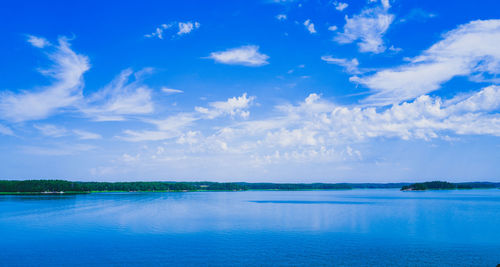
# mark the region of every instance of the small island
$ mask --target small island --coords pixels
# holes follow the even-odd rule
[[[494,188],[498,187],[498,184],[486,182],[480,182],[458,183],[453,183],[442,181],[431,181],[433,182],[428,182],[416,183],[408,185],[402,186],[401,191],[415,191],[438,190],[446,190],[467,189],[483,189]]]

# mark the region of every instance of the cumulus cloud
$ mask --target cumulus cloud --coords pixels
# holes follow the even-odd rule
[[[223,51],[216,52],[212,52],[209,57],[219,63],[234,65],[252,66],[253,67],[257,66],[261,66],[269,64],[268,62],[269,56],[266,55],[259,52],[259,46],[253,45],[241,46],[243,47],[234,48]]]
[[[50,42],[44,38],[43,37],[39,37],[31,35],[28,35],[28,37],[27,41],[33,46],[39,48],[43,48],[51,44],[50,43]]]
[[[337,26],[333,25],[331,26],[329,26],[328,29],[330,31],[335,31],[339,28]]]
[[[457,76],[467,76],[471,81],[488,82],[500,82],[496,75],[500,74],[500,51],[498,47],[500,40],[500,20],[477,20],[463,25],[443,35],[443,39],[424,51],[417,57],[410,59],[409,63],[398,67],[381,70],[372,75],[361,77],[353,77],[351,80],[372,89],[374,94],[366,99],[366,102],[382,104],[395,103],[407,99],[411,99],[435,90],[439,89],[442,84]]]
[[[321,57],[322,60],[330,64],[340,65],[338,66],[344,67],[345,71],[350,74],[357,74],[361,73],[359,69],[358,68],[359,64],[358,59],[354,58],[350,60],[343,58],[335,58],[331,56],[327,55]]]
[[[171,28],[173,26],[172,22],[171,24],[163,24],[156,28],[154,32],[150,34],[146,34],[145,37],[150,38],[154,38],[163,39],[163,34],[164,30]]]
[[[142,76],[152,70],[146,69],[135,73],[130,69],[126,69],[119,74],[111,83],[101,90],[89,96],[86,100],[85,105],[81,107],[81,111],[88,116],[98,121],[115,121],[124,120],[127,115],[135,115],[148,114],[154,112],[154,106],[151,97],[151,89],[142,83]],[[131,82],[132,74],[134,79]]]
[[[500,136],[500,116],[492,111],[500,109],[500,86],[490,86],[464,97],[457,97],[444,101],[438,97],[421,96],[413,101],[394,105],[384,110],[379,110],[374,107],[349,107],[338,105],[322,99],[320,95],[314,94],[309,95],[305,100],[297,105],[283,105],[277,107],[281,114],[261,120],[246,121],[227,128],[217,135],[231,147],[235,146],[234,140],[242,142],[254,140],[253,146],[246,143],[247,148],[263,149],[272,147],[293,148],[315,148],[317,152],[323,147],[332,147],[353,144],[375,138],[396,138],[405,140],[420,139],[447,138],[449,134],[462,135],[487,135]]]
[[[4,92],[0,94],[0,118],[16,122],[46,118],[64,108],[70,107],[82,99],[83,79],[83,75],[90,67],[89,61],[86,56],[78,54],[71,50],[69,42],[66,38],[62,37],[58,39],[58,44],[54,46],[47,44],[41,45],[39,41],[30,42],[37,47],[46,47],[51,49],[47,53],[50,60],[54,63],[52,67],[48,69],[41,70],[42,74],[55,80],[51,85],[38,88],[28,91],[22,91],[18,93],[10,92]]]
[[[194,29],[198,29],[200,27],[200,23],[198,22],[179,22],[178,25],[178,30],[177,35],[182,35],[187,34],[194,30]]]
[[[201,107],[196,107],[195,110],[200,113],[211,119],[222,115],[239,116],[243,118],[248,118],[249,114],[248,108],[249,108],[255,98],[254,96],[247,97],[247,93],[245,93],[239,97],[233,97],[226,100],[228,101],[218,101],[209,103],[209,108]]]
[[[188,130],[196,122],[203,119],[213,119],[221,116],[225,116],[229,115],[233,118],[238,117],[247,119],[250,114],[248,110],[255,98],[256,97],[250,96],[249,98],[245,92],[242,96],[229,98],[225,101],[220,101],[210,102],[207,107],[195,107],[195,112],[185,112],[170,116],[164,119],[143,119],[144,122],[154,125],[156,129],[150,130],[143,130],[139,131],[133,130],[124,130],[124,136],[118,137],[121,139],[134,142],[143,141],[154,141],[178,138],[184,137],[184,131]]]
[[[312,23],[310,19],[307,19],[304,23],[304,25],[308,31],[312,34],[316,33],[315,27],[313,23]]]
[[[346,3],[338,2],[336,1],[332,4],[334,5],[336,10],[341,11],[342,11],[348,7],[348,4]]]
[[[170,139],[171,144],[179,145],[182,151],[191,151],[197,155],[202,152],[206,155],[223,154],[236,156],[245,155],[248,160],[261,164],[296,161],[300,162],[309,161],[320,162],[354,160],[360,160],[364,155],[355,147],[374,139],[429,140],[439,138],[447,140],[452,136],[469,135],[485,135],[500,136],[500,117],[496,112],[500,107],[500,86],[490,86],[465,96],[461,95],[444,101],[440,98],[423,95],[412,101],[393,105],[386,109],[378,109],[374,107],[343,106],[324,99],[319,94],[311,94],[301,102],[276,106],[273,114],[263,119],[238,121],[230,125],[216,127],[216,132],[206,135],[194,129],[195,121],[201,119],[190,116],[183,118],[172,117],[157,126],[157,130],[137,133],[130,137],[129,141]]]
[[[354,15],[351,19],[346,15],[345,19],[346,23],[343,28],[343,32],[338,33],[334,40],[341,44],[351,43],[357,41],[360,52],[382,53],[386,50],[386,46],[384,44],[383,37],[394,19],[394,15],[388,13],[388,9],[390,8],[388,1],[382,0],[382,6],[364,9],[360,14]]]

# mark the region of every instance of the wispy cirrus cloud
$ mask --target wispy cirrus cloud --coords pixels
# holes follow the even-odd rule
[[[268,60],[269,56],[265,54],[259,53],[259,46],[253,45],[248,45],[217,52],[212,52],[208,58],[210,58],[219,63],[233,65],[241,65],[245,66],[256,67],[265,65],[269,64]]]
[[[162,24],[156,28],[154,32],[149,34],[143,35],[148,38],[153,38],[164,39],[164,37],[165,31],[171,30],[175,32],[176,31],[175,35],[180,36],[185,35],[190,33],[194,30],[200,28],[201,24],[200,23],[195,21],[195,22],[188,21],[186,22],[173,22],[166,24]]]
[[[51,137],[60,137],[67,136],[68,134],[68,132],[66,128],[55,125],[49,124],[37,124],[33,126],[33,127],[40,131],[43,135]]]
[[[321,57],[322,60],[330,64],[340,65],[338,66],[344,67],[345,71],[350,74],[360,74],[361,72],[358,68],[359,64],[358,60],[355,58],[348,60],[350,59],[340,58],[335,58],[329,55],[326,55]]]
[[[79,129],[71,131],[77,136],[78,139],[83,140],[91,140],[102,139],[102,137],[101,135],[96,133],[83,130],[77,130]]]
[[[146,69],[136,72],[130,69],[126,69],[119,74],[114,80],[105,87],[97,92],[91,95],[85,99],[85,104],[80,107],[81,112],[97,121],[116,121],[125,120],[127,116],[149,114],[154,111],[154,105],[151,96],[151,89],[142,83],[143,76],[151,71],[151,69]]]
[[[4,125],[0,124],[0,134],[5,135],[14,136],[14,133],[12,129],[11,128]]]
[[[365,102],[382,104],[397,103],[403,100],[414,98],[440,88],[442,84],[457,76],[467,76],[471,81],[499,83],[500,79],[496,78],[500,71],[500,51],[497,47],[500,40],[500,20],[477,20],[460,26],[456,29],[444,34],[442,40],[436,43],[416,57],[412,58],[409,63],[393,68],[383,69],[371,75],[350,78],[355,82],[370,88],[375,93],[367,98]]]
[[[0,94],[0,118],[11,121],[18,122],[45,118],[59,111],[64,108],[68,108],[73,106],[82,99],[83,79],[83,75],[90,67],[89,60],[86,56],[76,53],[71,49],[67,38],[59,37],[57,45],[51,45],[47,42],[39,40],[45,39],[38,37],[30,36],[28,40],[35,47],[48,49],[47,54],[49,58],[54,64],[48,69],[40,70],[42,74],[56,80],[50,85],[41,87],[28,91],[22,91],[18,93],[10,92],[4,92]]]
[[[81,140],[89,140],[100,139],[103,137],[96,133],[78,129],[70,130],[62,126],[51,124],[36,124],[32,126],[39,131],[42,135],[54,138],[57,138],[70,136],[74,136]]]
[[[163,92],[170,95],[171,94],[175,94],[184,93],[184,91],[177,89],[170,88],[166,87],[162,87],[161,90]]]

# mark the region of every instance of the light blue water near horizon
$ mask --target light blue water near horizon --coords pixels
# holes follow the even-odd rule
[[[201,266],[280,266],[284,265],[303,266],[495,266],[500,263],[500,189],[414,192],[402,192],[396,189],[368,189],[362,190],[316,191],[187,192],[183,193],[105,193],[65,196],[0,196],[0,266],[53,266],[62,265],[83,266],[164,265]]]

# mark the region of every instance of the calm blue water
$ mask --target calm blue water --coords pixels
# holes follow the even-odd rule
[[[390,190],[307,191],[286,192],[282,191],[159,193],[110,193],[70,196],[0,196],[0,265],[12,266],[99,265],[147,265],[217,266],[221,265],[270,266],[292,265],[300,266],[495,266],[500,263],[500,193],[499,189],[429,192],[403,192]]]

